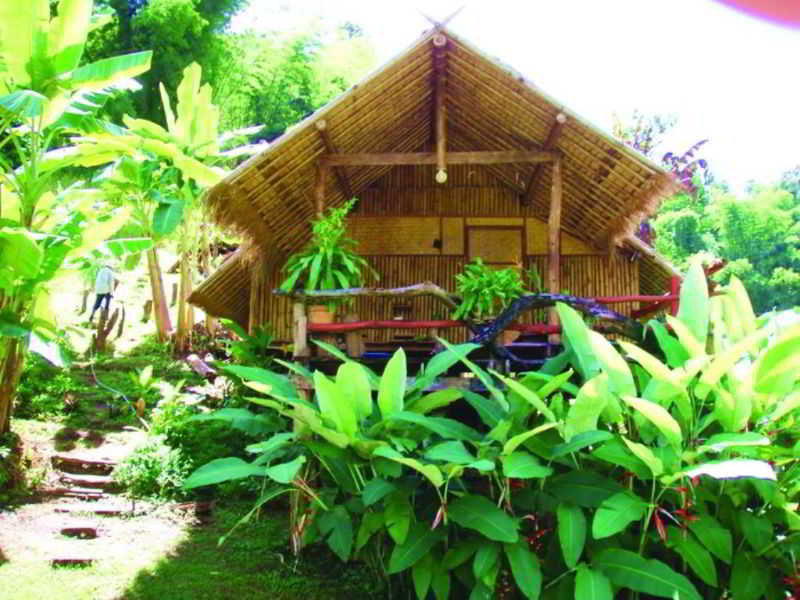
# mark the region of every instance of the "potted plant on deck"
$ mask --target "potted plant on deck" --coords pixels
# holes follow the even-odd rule
[[[461,298],[461,303],[453,315],[454,319],[471,319],[478,322],[484,322],[492,320],[513,302],[525,293],[523,282],[518,270],[512,267],[498,269],[485,264],[481,258],[477,258],[472,262],[467,264],[461,274],[456,275],[456,292]],[[503,331],[502,343],[506,345],[514,341],[519,333],[512,330]]]
[[[289,292],[300,289],[307,291],[343,289],[359,287],[363,285],[365,271],[378,280],[378,274],[355,250],[357,242],[346,236],[345,218],[355,203],[355,198],[338,208],[332,208],[312,222],[312,237],[304,249],[290,256],[284,267],[285,278],[279,289]],[[327,303],[309,306],[309,318],[312,323],[333,323],[335,309],[342,301],[331,301]]]

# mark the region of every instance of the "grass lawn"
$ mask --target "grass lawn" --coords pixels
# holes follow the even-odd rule
[[[193,527],[163,517],[147,516],[121,520],[118,545],[105,552],[105,557],[87,568],[52,568],[44,556],[33,556],[0,548],[0,597],[4,600],[38,600],[55,596],[75,600],[211,600],[352,599],[384,597],[382,588],[371,579],[362,565],[342,563],[326,549],[319,546],[308,548],[298,562],[288,552],[285,510],[263,514],[262,519],[240,528],[220,549],[217,542],[247,509],[246,503],[216,509],[212,523]],[[4,551],[9,562],[2,563]]]

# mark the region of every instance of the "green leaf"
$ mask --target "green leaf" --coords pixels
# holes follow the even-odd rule
[[[530,600],[537,600],[540,596],[542,580],[541,570],[538,558],[529,550],[524,541],[520,541],[514,544],[505,544],[504,549],[515,581],[517,586],[524,596]]]
[[[554,446],[551,452],[551,458],[554,459],[578,451],[582,449],[611,439],[613,435],[607,431],[595,430],[590,431],[585,431],[574,436],[567,442]]]
[[[381,512],[366,511],[363,516],[356,538],[355,552],[358,553],[368,542],[372,536],[384,527],[384,514]]]
[[[159,203],[154,212],[152,226],[154,233],[159,236],[166,236],[174,232],[180,223],[183,215],[184,203],[180,199],[169,203],[165,202]]]
[[[335,425],[336,430],[353,439],[358,428],[357,417],[355,410],[356,406],[352,401],[352,397],[347,397],[343,391],[349,385],[345,381],[340,385],[332,381],[319,371],[315,371],[314,376],[314,384],[316,397],[322,416]]]
[[[556,513],[558,523],[557,531],[560,544],[565,563],[569,568],[574,568],[577,564],[583,551],[586,537],[587,524],[585,516],[581,508],[568,502],[563,502],[558,505]]]
[[[507,385],[509,389],[518,394],[540,412],[549,422],[556,422],[557,420],[554,414],[541,399],[537,394],[521,383],[495,372],[492,373]]]
[[[762,560],[748,553],[741,551],[735,555],[730,582],[730,588],[733,593],[733,600],[756,600],[762,597],[766,590],[771,574],[769,566]]]
[[[435,594],[436,600],[448,600],[450,596],[450,573],[446,570],[442,569],[435,572],[432,579],[431,586]]]
[[[448,406],[453,402],[463,397],[462,390],[455,388],[446,388],[426,395],[420,398],[407,407],[408,411],[414,412],[422,414],[426,414],[435,410]]]
[[[621,396],[636,394],[636,387],[629,366],[608,340],[600,333],[593,331],[589,331],[589,340],[594,354],[600,364],[602,371],[608,375],[609,390]]]
[[[433,576],[434,564],[434,558],[432,554],[428,554],[415,563],[412,569],[412,578],[415,590],[418,600],[424,600],[428,594]]]
[[[492,428],[496,426],[501,420],[507,416],[507,412],[492,398],[487,398],[481,395],[466,389],[461,391],[464,398],[476,411],[481,419],[488,427]]]
[[[347,562],[350,556],[353,544],[353,529],[351,517],[347,511],[343,506],[337,506],[333,510],[324,512],[318,517],[318,526],[321,533],[326,536],[327,543],[330,548],[343,562]]]
[[[708,366],[704,370],[695,388],[695,394],[703,400],[724,375],[728,374],[737,362],[747,353],[753,351],[757,346],[767,335],[768,331],[765,329],[753,333],[724,351],[716,355]]]
[[[607,406],[609,393],[607,374],[602,373],[585,382],[580,389],[574,402],[568,411],[565,422],[565,437],[568,441],[578,434],[583,432],[597,429],[597,421]]]
[[[777,404],[773,412],[769,416],[769,421],[775,423],[785,416],[800,407],[800,392],[795,392],[787,396]]]
[[[474,350],[481,347],[477,344],[466,343],[452,346],[442,352],[440,352],[431,358],[425,366],[424,372],[416,378],[410,391],[419,390],[423,390],[430,386],[438,376],[444,373]]]
[[[291,381],[285,376],[260,368],[235,365],[225,365],[220,367],[225,371],[235,375],[245,381],[255,381],[271,387],[270,394],[279,398],[298,398],[298,393]]]
[[[455,420],[442,417],[432,417],[412,412],[405,411],[402,411],[391,414],[389,418],[392,420],[397,420],[417,424],[447,439],[451,439],[469,441],[479,441],[483,438],[477,431]]]
[[[575,588],[575,600],[613,600],[613,592],[610,581],[604,574],[599,571],[590,569],[587,565],[581,564],[578,568],[576,575]]]
[[[337,371],[336,380],[336,385],[347,404],[352,407],[358,422],[370,416],[373,409],[372,392],[368,377],[362,366],[354,362],[346,362],[341,365]]]
[[[680,427],[677,421],[661,406],[647,400],[631,396],[624,396],[623,401],[635,409],[658,428],[670,444],[677,448],[681,447],[682,439],[682,435]]]
[[[82,91],[101,90],[123,81],[137,76],[149,70],[152,54],[150,50],[102,59],[75,69],[72,73],[69,81],[71,85],[78,88]]]
[[[457,544],[450,548],[445,554],[442,560],[442,567],[448,570],[452,570],[464,563],[471,557],[484,542],[484,540],[472,539],[468,539]]]
[[[777,477],[773,467],[767,462],[758,460],[744,459],[733,459],[724,461],[713,461],[698,465],[683,472],[685,476],[693,478],[702,475],[707,475],[716,479],[726,479],[749,478],[762,479],[776,481]]]
[[[768,446],[770,442],[769,438],[754,432],[746,432],[744,433],[729,433],[717,434],[706,440],[706,442],[697,448],[697,452],[714,452],[718,453],[730,448],[760,446]]]
[[[629,450],[641,461],[646,465],[654,477],[657,477],[662,474],[664,469],[662,460],[657,457],[650,448],[642,444],[631,441],[623,437],[622,440]]]
[[[485,542],[479,546],[473,561],[473,574],[479,580],[496,565],[500,557],[501,548],[499,544],[495,544]]]
[[[489,500],[482,496],[467,494],[451,503],[448,508],[448,518],[463,527],[477,531],[490,540],[512,543],[518,541],[517,525],[513,519]]]
[[[738,515],[741,530],[745,538],[753,550],[757,553],[759,553],[776,540],[772,524],[768,518],[764,516],[757,516],[747,511],[742,511]]]
[[[689,354],[679,341],[669,333],[662,322],[654,320],[648,321],[648,327],[654,332],[659,346],[667,359],[667,362],[670,367],[675,368],[682,366],[689,358]]]
[[[214,459],[196,470],[183,482],[183,488],[187,490],[203,486],[254,476],[266,476],[266,467],[253,465],[237,457]]]
[[[380,381],[378,393],[378,403],[381,413],[385,418],[398,412],[403,411],[406,380],[407,373],[406,368],[406,358],[403,349],[399,348],[388,362]]]
[[[596,449],[591,453],[593,457],[623,468],[635,474],[641,479],[648,479],[652,474],[651,470],[636,455],[631,452],[621,439],[616,437]]]
[[[380,478],[376,478],[367,482],[362,491],[362,500],[365,506],[369,506],[379,501],[387,495],[397,490],[397,485]]]
[[[10,273],[12,279],[21,278],[33,279],[38,275],[45,254],[32,233],[20,228],[3,227],[0,231],[0,272],[6,271]]]
[[[263,414],[256,414],[246,409],[236,408],[225,408],[206,413],[194,415],[189,420],[196,421],[218,420],[228,422],[232,428],[246,433],[253,436],[259,436],[272,433],[275,429],[275,421],[267,415]],[[276,443],[280,440],[282,445],[294,435],[290,433],[285,433],[274,436],[275,441],[272,443]]]
[[[442,537],[442,532],[437,530],[433,530],[421,523],[415,523],[404,542],[395,546],[390,557],[387,573],[392,574],[401,572],[411,567],[424,556],[428,554],[435,545]]]
[[[679,308],[677,317],[700,343],[704,344],[708,334],[710,309],[708,289],[708,285],[703,268],[699,260],[694,260],[690,266],[681,286]]]
[[[615,585],[655,596],[672,599],[677,591],[681,600],[702,600],[702,598],[690,581],[685,577],[677,573],[663,563],[657,560],[647,560],[630,551],[613,548],[609,548],[594,556],[592,562],[594,567],[601,570],[611,581]]]
[[[396,544],[401,544],[406,540],[410,526],[413,512],[406,493],[402,492],[396,492],[391,495],[384,504],[384,517],[387,529],[390,535]]]
[[[514,436],[505,443],[502,452],[503,455],[508,455],[512,453],[522,444],[530,438],[552,428],[557,427],[557,423],[548,423]]]
[[[272,466],[266,469],[265,475],[278,483],[287,484],[291,483],[296,478],[297,474],[302,466],[306,461],[305,456],[299,456],[289,462]]]
[[[760,356],[753,367],[754,379],[754,387],[756,391],[767,394],[787,392],[800,376],[800,326],[794,326],[787,331],[770,347]]]
[[[428,449],[423,457],[429,460],[435,460],[458,464],[469,464],[478,460],[465,447],[461,441],[450,441],[438,444]]]
[[[718,586],[716,569],[711,554],[704,548],[700,544],[692,535],[685,535],[678,527],[670,526],[667,531],[667,540],[668,546],[672,547],[686,562],[697,575],[706,583],[714,587]]]
[[[573,471],[553,477],[549,481],[549,492],[558,499],[565,502],[572,502],[580,506],[596,508],[607,498],[622,490],[621,486],[614,481],[591,471]]]
[[[733,557],[731,532],[727,529],[721,526],[715,518],[706,514],[700,515],[696,520],[689,522],[689,528],[705,546],[709,550],[721,560],[729,564],[731,563]]]
[[[595,539],[600,539],[612,536],[624,530],[631,522],[641,519],[647,509],[647,504],[636,496],[628,492],[620,492],[606,499],[595,513],[592,524],[592,534]]]
[[[589,339],[589,329],[585,324],[582,318],[575,310],[563,303],[556,303],[556,309],[566,338],[571,349],[575,354],[584,380],[593,379],[600,371],[600,366]]]
[[[667,323],[672,329],[690,358],[696,358],[705,355],[705,340],[698,340],[687,326],[681,321],[670,315],[666,315],[665,319]]]
[[[459,355],[459,359],[470,369],[486,388],[504,410],[508,410],[508,404],[503,394],[496,386],[487,372],[466,357],[466,353],[460,348],[470,346],[467,344],[456,346],[452,345],[446,340],[442,338],[436,338],[440,343],[446,347],[449,351]]]
[[[382,457],[407,466],[419,472],[431,482],[436,487],[440,487],[444,482],[442,474],[439,468],[434,465],[428,464],[424,464],[414,459],[403,457],[401,454],[387,446],[380,446],[373,452],[373,456]]]
[[[554,471],[550,467],[543,465],[533,456],[527,452],[517,451],[501,458],[505,477],[524,479],[548,477]]]

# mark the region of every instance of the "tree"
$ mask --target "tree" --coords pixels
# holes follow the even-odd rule
[[[230,68],[232,58],[230,48],[222,34],[233,16],[247,4],[249,0],[104,0],[98,3],[97,12],[112,14],[113,18],[107,26],[93,35],[88,54],[93,59],[145,48],[154,50],[152,68],[142,79],[143,89],[132,98],[133,104],[125,109],[127,113],[156,122],[163,122],[164,117],[158,86],[161,82],[170,90],[176,90],[183,69],[193,62],[201,64],[211,82]]]
[[[92,0],[60,0],[53,15],[48,0],[32,0],[25,4],[2,0],[0,10],[0,145],[13,147],[13,161],[0,165],[3,220],[0,229],[0,396],[0,434],[8,432],[12,406],[26,350],[29,346],[55,359],[54,346],[45,342],[55,336],[54,313],[50,306],[51,286],[64,272],[69,262],[101,243],[118,229],[128,216],[119,213],[106,217],[96,217],[96,195],[73,187],[59,190],[58,179],[63,163],[44,160],[48,149],[59,133],[88,122],[86,112],[97,105],[94,101],[105,90],[148,70],[151,56],[149,52],[131,54],[80,65],[87,36],[92,28],[102,24],[102,20],[92,18]]]

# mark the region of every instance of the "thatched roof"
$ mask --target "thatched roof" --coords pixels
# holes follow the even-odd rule
[[[215,221],[234,230],[265,251],[286,254],[301,248],[310,235],[309,221],[315,214],[313,195],[316,164],[328,151],[315,123],[325,120],[327,135],[339,154],[412,152],[431,147],[434,135],[435,35],[445,34],[447,59],[445,93],[447,116],[447,146],[449,151],[526,150],[548,149],[548,139],[557,120],[567,119],[559,128],[557,147],[562,154],[563,190],[561,228],[599,248],[623,244],[640,221],[657,208],[659,200],[677,189],[670,175],[649,159],[587,122],[517,73],[446,30],[431,29],[405,51],[345,93],[286,132],[260,154],[246,161],[209,192],[208,201]],[[546,220],[550,201],[550,177],[532,177],[539,164],[487,165],[498,181],[529,200],[534,214]],[[387,166],[348,166],[347,180],[355,196],[393,167]],[[336,206],[347,200],[342,186],[331,178],[325,191],[326,206]],[[223,288],[231,293],[233,266],[222,274],[215,274],[193,298],[209,297],[208,286],[227,276]],[[245,272],[237,271],[237,288],[244,286]],[[654,281],[667,274],[663,267],[656,266]],[[527,183],[532,181],[536,184],[526,193]]]

